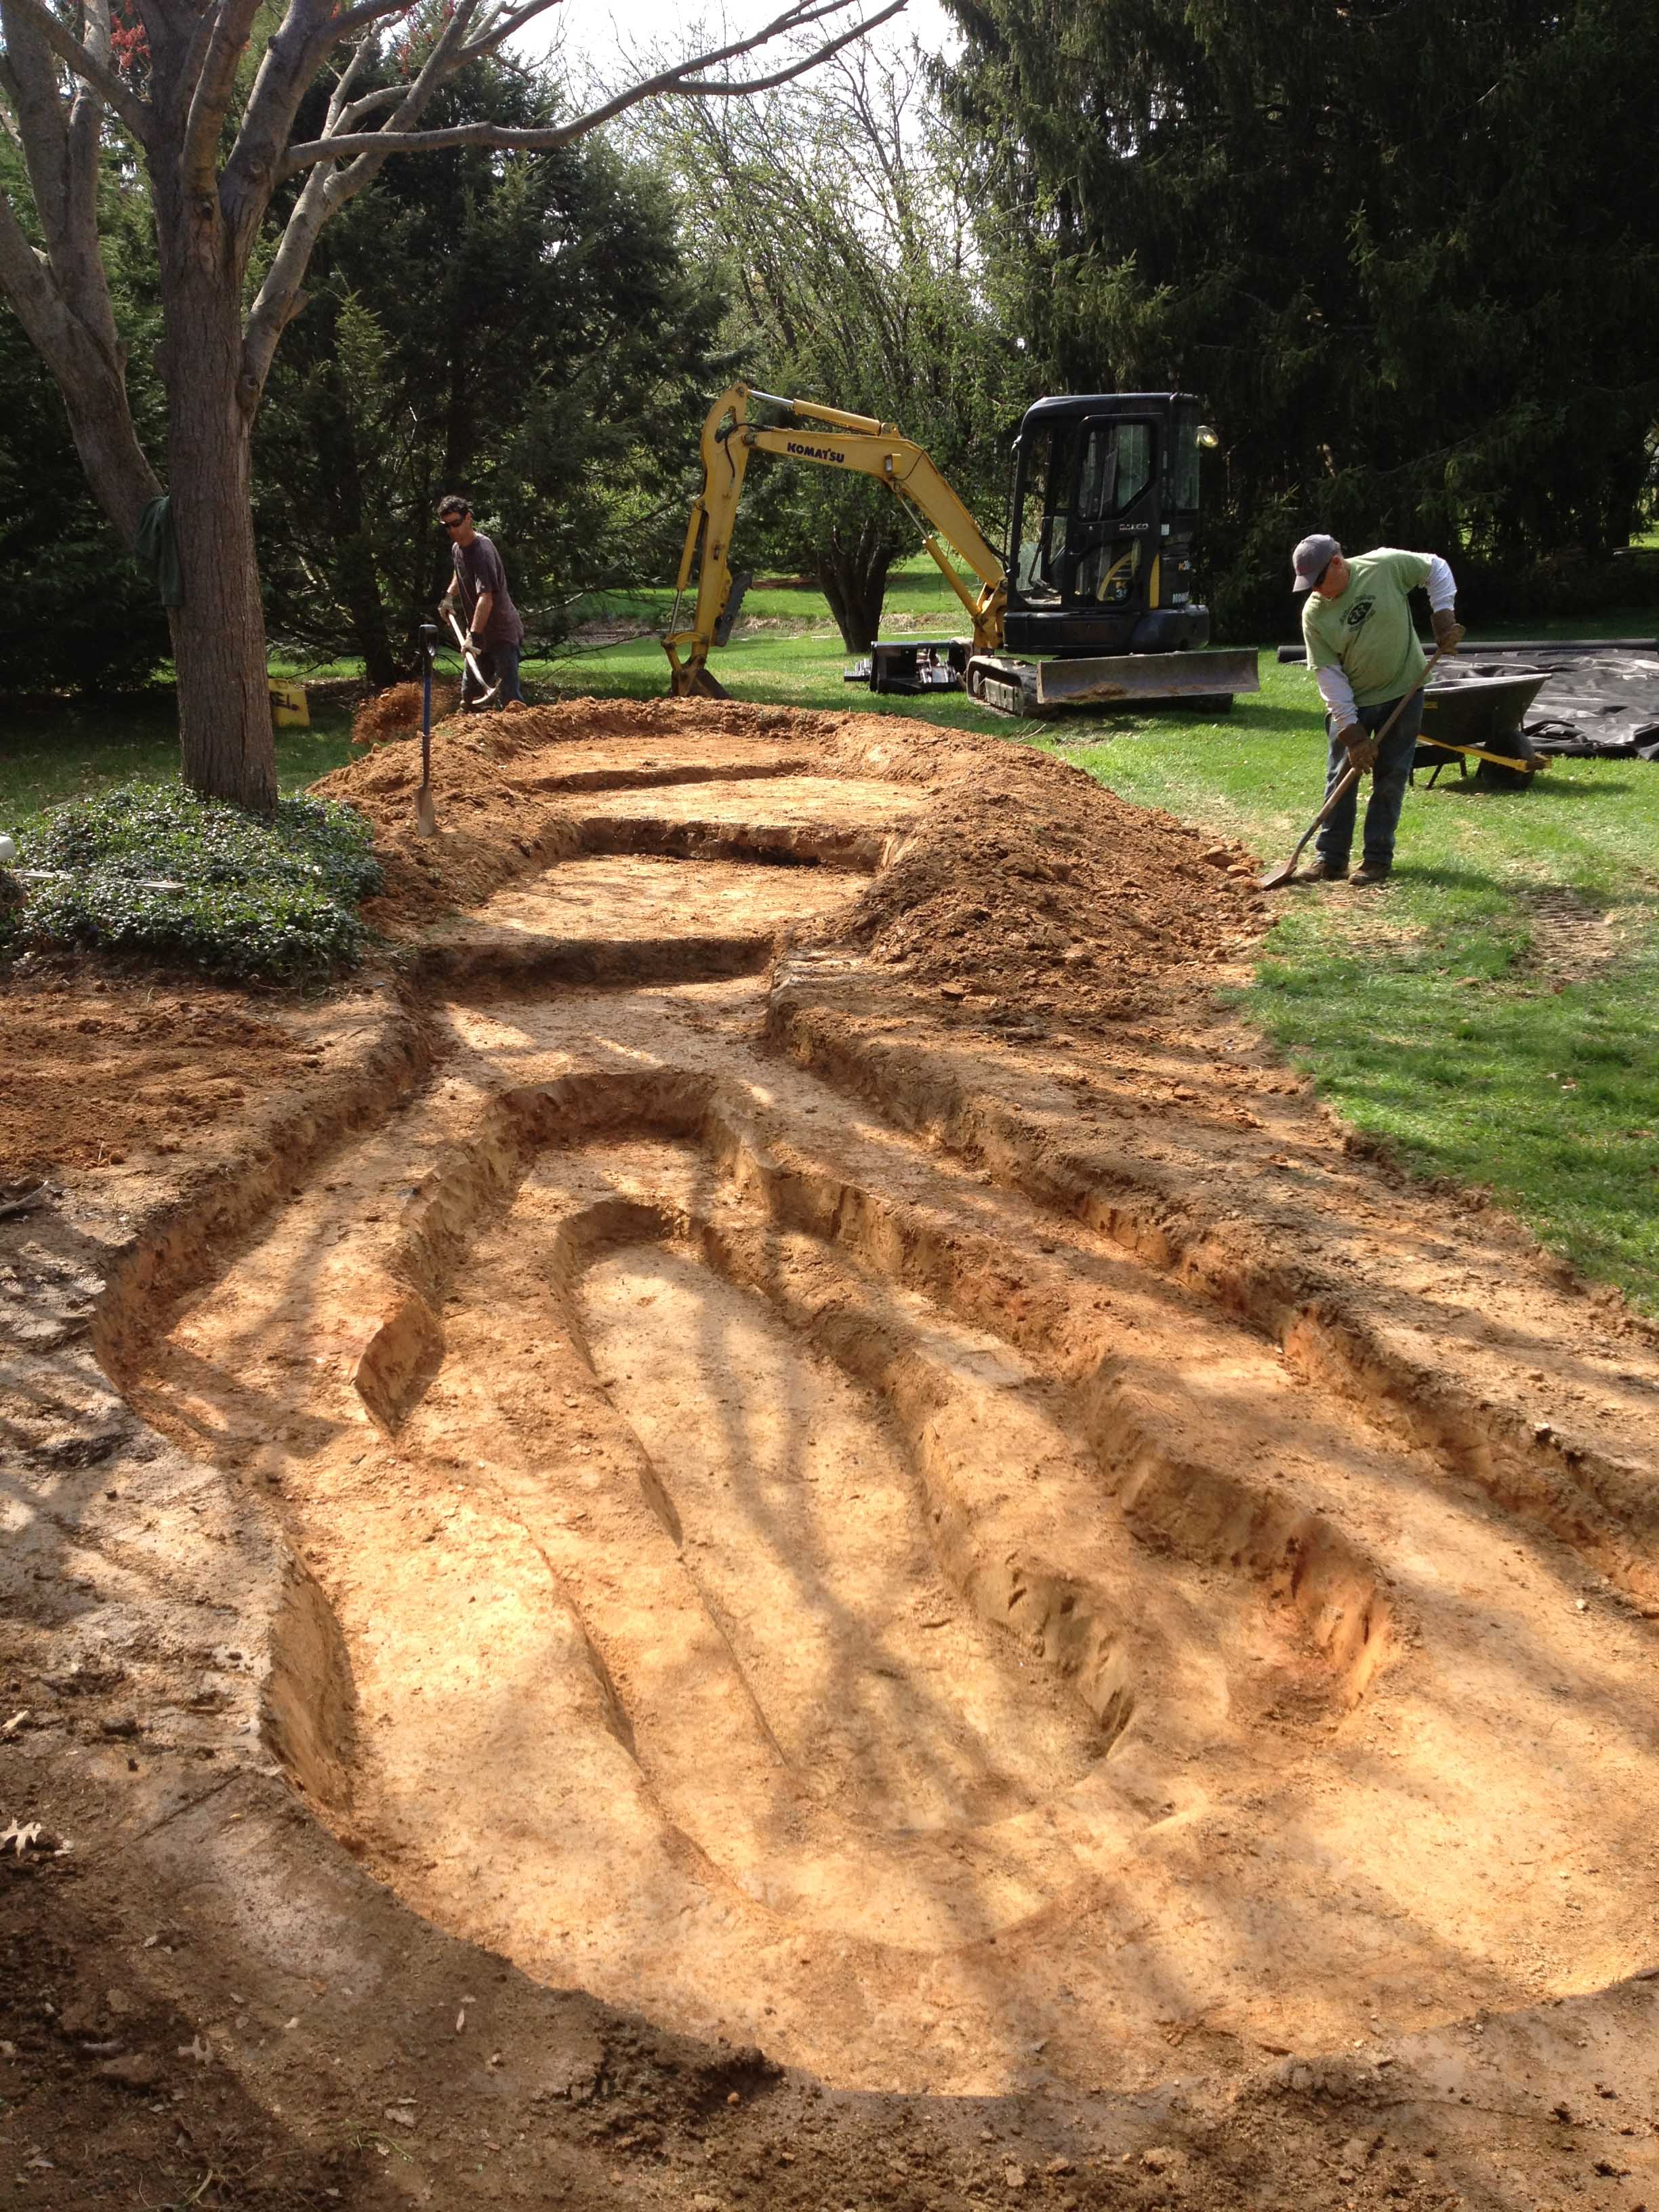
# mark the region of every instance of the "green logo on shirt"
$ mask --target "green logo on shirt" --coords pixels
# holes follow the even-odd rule
[[[1357,629],[1364,623],[1373,611],[1376,602],[1373,598],[1365,598],[1358,600],[1345,618],[1345,627],[1350,629]]]

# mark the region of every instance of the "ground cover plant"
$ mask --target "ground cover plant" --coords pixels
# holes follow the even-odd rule
[[[141,957],[234,981],[306,981],[352,963],[368,939],[356,905],[382,884],[368,824],[346,806],[304,796],[283,799],[269,826],[228,805],[198,799],[178,785],[156,782],[117,786],[94,797],[69,800],[21,825],[18,842],[23,867],[40,872],[8,923],[12,950],[74,949]]]

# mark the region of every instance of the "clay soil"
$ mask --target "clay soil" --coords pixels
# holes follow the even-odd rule
[[[1587,1291],[1477,1198],[1414,1187],[1352,1141],[1227,1006],[1265,921],[1249,856],[1122,803],[1052,757],[893,721],[720,705],[566,705],[444,725],[434,748],[438,837],[413,835],[416,747],[393,738],[326,781],[373,818],[388,872],[375,969],[306,1003],[30,963],[6,983],[0,1437],[0,2200],[40,2205],[850,2207],[1659,2207],[1659,1345],[1614,1297]]]

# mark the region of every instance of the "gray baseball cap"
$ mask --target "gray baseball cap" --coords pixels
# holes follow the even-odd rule
[[[1293,593],[1302,593],[1315,589],[1331,562],[1340,551],[1339,541],[1328,533],[1315,533],[1305,538],[1296,546],[1293,555]]]

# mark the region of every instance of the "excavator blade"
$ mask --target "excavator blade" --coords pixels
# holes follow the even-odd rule
[[[732,696],[704,665],[693,667],[685,672],[687,678],[678,696],[697,696],[718,700],[727,700]]]
[[[1046,659],[1036,665],[1036,711],[1039,714],[1063,707],[1125,702],[1135,705],[1259,690],[1257,656],[1254,647]]]

